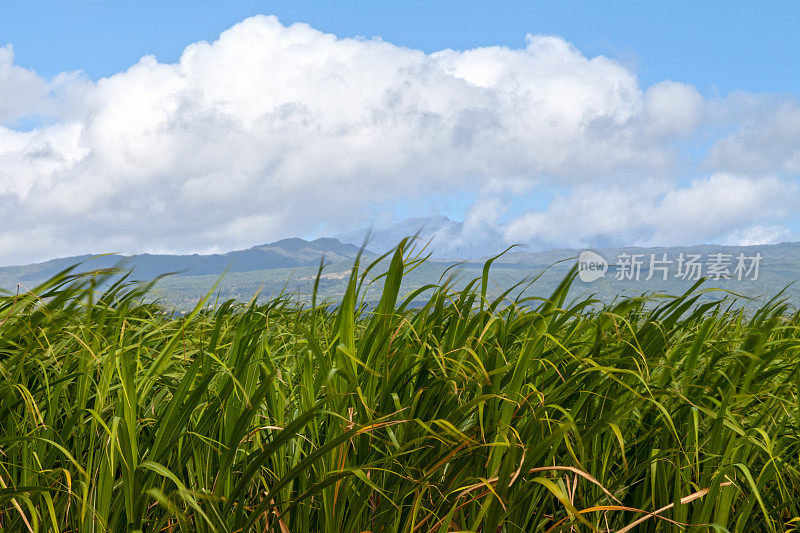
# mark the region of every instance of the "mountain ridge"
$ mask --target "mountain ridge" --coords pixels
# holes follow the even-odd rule
[[[137,279],[150,279],[169,273],[184,276],[218,274],[226,272],[242,272],[316,265],[324,255],[330,263],[354,259],[360,247],[330,238],[318,238],[310,241],[298,238],[289,238],[265,244],[219,254],[156,254],[146,253],[130,255],[116,254],[85,254],[48,260],[31,264],[0,267],[0,284],[10,277],[16,277],[19,282],[42,281],[72,266],[79,265],[78,271],[84,271],[116,267],[131,269]]]
[[[0,288],[6,293],[12,292],[17,284],[27,289],[80,262],[77,272],[122,266],[133,271],[132,279],[147,281],[168,273],[174,273],[158,282],[159,297],[179,308],[189,307],[211,288],[222,273],[226,273],[219,287],[221,297],[248,300],[259,292],[265,296],[287,291],[299,295],[308,295],[313,287],[321,259],[325,257],[325,270],[319,284],[320,295],[336,299],[343,293],[349,273],[361,246],[329,237],[310,240],[290,238],[220,254],[142,254],[127,256],[118,254],[100,255],[84,254],[25,265],[0,267]],[[793,285],[800,277],[800,242],[785,242],[766,245],[734,246],[710,244],[670,247],[647,247],[587,248],[597,253],[608,263],[608,272],[593,284],[576,283],[575,290],[594,291],[606,302],[624,293],[668,292],[673,294],[685,291],[691,286],[691,280],[681,279],[677,262],[680,255],[697,254],[708,260],[715,254],[727,255],[733,271],[733,259],[739,254],[764,256],[758,280],[717,279],[703,286],[753,296],[773,296],[789,286],[786,292],[792,304],[800,308],[800,287]],[[535,296],[547,296],[585,249],[568,248],[542,251],[529,251],[522,248],[513,248],[493,261],[491,293],[499,293],[524,279],[541,275],[534,292]],[[438,282],[442,275],[456,273],[464,279],[481,275],[484,260],[493,253],[479,257],[446,258],[436,254],[406,278],[406,288],[411,289]],[[668,254],[670,266],[664,280],[651,279],[649,257]],[[622,276],[619,258],[639,254],[636,280]],[[385,250],[389,237],[384,234],[383,241],[370,241],[364,254],[370,261]],[[442,216],[438,221],[452,227],[453,221]],[[422,244],[427,242],[421,233]]]

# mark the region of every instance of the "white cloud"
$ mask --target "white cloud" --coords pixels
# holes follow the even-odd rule
[[[704,117],[706,104],[699,92],[693,87],[687,84],[670,81],[665,81],[649,87],[645,94],[646,117],[647,124],[646,131],[654,136],[686,135],[691,134],[699,125]]]
[[[0,127],[14,127],[20,119],[29,119],[30,125],[65,120],[85,113],[84,101],[85,93],[91,84],[79,73],[64,72],[51,79],[45,79],[33,71],[19,66],[14,63],[13,47],[9,44],[0,47]]]
[[[787,241],[790,237],[791,233],[787,228],[779,226],[773,226],[753,225],[731,233],[728,238],[723,244],[742,246],[746,246],[762,244],[773,244]]]
[[[755,98],[751,96],[732,99],[729,107],[735,105],[749,111],[748,115],[741,118],[741,123],[734,133],[716,142],[709,154],[710,165],[721,169],[752,173],[783,173],[796,176],[800,173],[800,105],[796,98],[785,98],[767,97]]]
[[[526,214],[511,221],[505,229],[506,239],[512,242],[530,242],[540,247],[566,246],[573,247],[633,245],[656,246],[707,243],[733,243],[764,244],[789,235],[788,229],[778,225],[764,225],[764,223],[784,220],[800,207],[800,188],[797,183],[783,181],[776,178],[755,178],[719,173],[698,180],[680,188],[665,182],[645,182],[635,186],[614,187],[580,186],[553,201],[544,211]]]
[[[33,72],[15,65],[13,49],[9,44],[0,48],[0,125],[12,122],[30,113],[39,112],[48,94],[47,82]]]
[[[695,182],[698,192],[681,192],[669,178],[681,159],[676,144],[703,130],[709,105],[692,86],[667,80],[643,90],[634,73],[606,56],[587,58],[560,37],[528,36],[524,49],[492,47],[427,54],[376,39],[341,39],[301,24],[284,27],[272,16],[247,19],[223,33],[217,41],[190,44],[176,64],[165,64],[148,55],[125,71],[93,83],[72,73],[48,80],[14,64],[10,47],[0,48],[0,211],[5,215],[0,234],[0,252],[5,263],[90,251],[190,251],[233,248],[282,237],[312,233],[324,224],[330,231],[363,224],[369,209],[399,201],[412,202],[429,194],[481,194],[470,214],[468,227],[494,226],[490,219],[515,200],[506,198],[537,183],[574,188],[566,199],[557,200],[543,213],[529,214],[510,224],[508,235],[571,240],[567,227],[547,231],[555,213],[583,211],[581,206],[600,206],[605,216],[595,233],[614,239],[640,239],[644,231],[669,239],[691,238],[707,224],[697,219],[682,235],[668,231],[646,209],[671,202],[690,210],[681,195],[693,194],[693,209],[704,211],[702,181]],[[14,121],[31,114],[43,117],[41,126],[26,132],[13,129]],[[747,193],[760,195],[771,182],[736,177],[754,185]],[[640,211],[623,209],[634,202]]]

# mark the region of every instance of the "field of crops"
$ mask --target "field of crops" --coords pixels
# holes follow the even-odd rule
[[[209,306],[213,293],[192,312],[179,316],[148,302],[148,287],[117,282],[103,288],[104,276],[62,274],[37,289],[0,300],[0,525],[7,531],[263,531],[294,532],[475,531],[492,532],[567,531],[790,531],[800,513],[800,316],[775,300],[760,310],[745,312],[723,299],[695,305],[698,292],[652,302],[631,298],[600,309],[592,300],[570,301],[571,273],[549,299],[522,301],[511,294],[487,301],[488,271],[457,293],[445,281],[414,294],[399,294],[403,274],[418,263],[399,248],[384,276],[359,264],[341,301],[298,306],[290,296],[252,305],[230,302]],[[378,306],[361,306],[367,282],[383,286]],[[424,294],[427,304],[409,306]]]

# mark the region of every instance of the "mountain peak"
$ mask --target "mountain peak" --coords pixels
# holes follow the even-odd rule
[[[174,255],[145,253],[131,256],[111,255],[94,256],[90,255],[67,257],[36,264],[0,268],[0,288],[12,287],[19,282],[44,281],[63,269],[79,264],[78,272],[113,267],[123,263],[125,269],[132,269],[136,279],[151,279],[166,273],[175,273],[180,276],[205,275],[218,275],[226,271],[232,273],[318,265],[324,256],[326,263],[349,262],[355,258],[359,250],[358,246],[341,242],[333,238],[317,239],[311,242],[300,238],[287,238],[267,244],[221,254],[203,255]]]
[[[424,245],[431,241],[433,257],[443,259],[476,259],[496,254],[503,249],[502,236],[493,228],[485,228],[478,239],[473,235],[464,235],[464,223],[455,221],[444,215],[432,215],[432,216],[408,218],[394,223],[373,228],[368,246],[377,253],[383,253],[392,249],[402,238],[417,235]],[[370,228],[363,228],[340,234],[335,237],[346,243],[362,243]]]

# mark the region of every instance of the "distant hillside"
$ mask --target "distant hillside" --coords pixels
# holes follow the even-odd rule
[[[0,288],[13,292],[18,282],[29,289],[61,270],[82,261],[84,270],[115,266],[121,262],[133,269],[134,279],[148,280],[165,273],[177,273],[160,281],[154,293],[165,303],[178,309],[189,308],[208,292],[220,275],[227,269],[227,273],[217,290],[220,300],[232,298],[246,301],[259,294],[262,299],[282,293],[307,302],[312,289],[320,260],[324,254],[326,266],[319,285],[319,296],[334,301],[344,293],[347,278],[359,247],[336,239],[287,239],[280,241],[226,254],[204,255],[187,255],[85,256],[65,258],[31,265],[0,268]],[[683,260],[693,257],[702,264],[696,277],[711,275],[710,266],[715,258],[728,262],[715,268],[727,269],[727,276],[705,281],[703,288],[718,291],[709,293],[708,298],[720,296],[720,289],[747,298],[758,298],[762,302],[786,289],[783,295],[795,308],[800,305],[800,243],[740,247],[712,245],[660,248],[611,248],[594,250],[607,265],[604,275],[590,282],[577,280],[573,288],[573,296],[594,295],[602,301],[609,302],[620,296],[647,293],[679,294],[687,290],[695,283],[694,276],[685,276]],[[514,249],[496,260],[492,265],[488,295],[497,296],[521,281],[533,282],[524,292],[525,297],[548,296],[576,260],[583,250],[557,250],[535,253]],[[407,292],[452,275],[455,288],[482,274],[483,260],[458,261],[434,258],[410,272],[404,279],[403,291]],[[753,271],[737,280],[736,265],[738,256],[745,258],[760,256],[756,277]],[[379,296],[380,280],[365,292],[367,300]],[[384,240],[372,241],[378,252],[390,247],[387,235]],[[374,259],[375,253],[365,252],[366,262]],[[372,272],[380,274],[382,265]],[[651,273],[651,258],[656,260]]]
[[[0,287],[7,289],[20,283],[26,286],[45,280],[68,267],[81,263],[79,270],[84,271],[121,266],[127,270],[132,269],[134,279],[148,280],[167,273],[173,273],[177,276],[188,277],[208,275],[217,276],[226,271],[230,274],[267,270],[308,266],[317,267],[323,255],[329,263],[351,261],[356,257],[359,247],[330,238],[321,238],[310,242],[296,237],[229,253],[208,255],[160,255],[144,254],[131,256],[115,255],[94,256],[87,255],[62,258],[35,264],[0,268]]]

